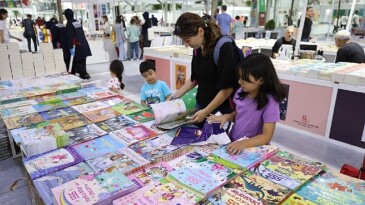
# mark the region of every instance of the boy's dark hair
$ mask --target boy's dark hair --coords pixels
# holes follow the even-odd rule
[[[223,11],[226,11],[227,10],[227,6],[226,5],[222,5],[222,7],[221,7]]]
[[[236,16],[235,19],[238,20],[240,19],[240,16]]]
[[[152,61],[148,60],[146,60],[142,62],[139,67],[141,75],[151,69],[151,70],[156,71],[155,65]]]
[[[5,9],[0,9],[0,20],[5,20],[1,18],[3,17],[1,15],[7,14],[9,12]]]
[[[261,78],[263,82],[261,84],[256,97],[254,98],[257,103],[257,111],[263,108],[267,105],[268,101],[267,95],[271,94],[278,103],[282,102],[286,96],[285,87],[281,84],[274,67],[269,57],[263,54],[259,53],[255,53],[248,56],[241,61],[236,69],[238,75],[240,79],[245,81],[250,82],[249,75],[251,75],[257,80]],[[238,99],[243,99],[247,96],[247,92],[243,91],[237,94],[239,95]]]
[[[122,81],[122,75],[124,71],[124,67],[122,62],[118,60],[113,60],[111,63],[109,68],[110,72],[114,73],[118,79],[120,83],[120,88],[123,89],[125,88],[125,84]]]

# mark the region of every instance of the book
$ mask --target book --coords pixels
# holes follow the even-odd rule
[[[76,91],[79,92],[83,94],[87,94],[86,95],[90,93],[94,93],[96,92],[108,90],[108,88],[106,87],[87,87],[83,88]]]
[[[115,140],[110,136],[108,135],[104,135],[104,136],[85,142],[75,145],[72,146],[77,152],[80,155],[85,159],[87,160],[95,158],[117,150],[118,149],[125,147],[126,146],[122,144]]]
[[[111,107],[114,109],[114,110],[124,115],[128,115],[132,114],[145,110],[149,109],[148,108],[136,102],[132,101],[127,101],[129,102],[124,102]]]
[[[27,115],[14,117],[4,119],[4,122],[8,130],[12,129],[17,128],[24,126],[26,126],[39,123],[44,121],[40,114],[36,113],[32,113]]]
[[[80,92],[70,92],[72,93],[68,93],[57,95],[60,99],[65,101],[68,100],[74,99],[77,98],[81,98],[86,96],[87,95]]]
[[[141,123],[143,123],[151,121],[155,119],[154,116],[154,112],[150,109],[148,110],[143,111],[128,115],[128,117],[129,117],[133,120],[137,121]]]
[[[88,165],[83,162],[80,163],[75,165],[56,172],[40,178],[33,181],[33,183],[43,201],[45,205],[52,205],[54,204],[52,191],[51,189],[60,185],[78,178],[79,177],[86,174],[92,173],[92,171]]]
[[[209,145],[199,146],[194,146],[193,149],[194,150],[204,154],[207,155],[211,154],[213,152],[221,147],[221,145],[215,144],[207,144]]]
[[[107,108],[108,106],[103,103],[99,101],[95,101],[93,102],[92,102],[84,104],[72,106],[72,108],[79,112],[80,113],[88,112],[101,109]]]
[[[327,167],[322,163],[305,159],[294,155],[288,152],[284,151],[280,151],[261,163],[256,169],[256,173],[265,178],[273,182],[294,190],[295,190],[305,183],[311,178],[315,176]]]
[[[122,96],[118,95],[110,98],[98,100],[100,101],[107,105],[107,106],[111,107],[121,103],[130,102],[131,100]]]
[[[59,109],[62,108],[67,107],[67,106],[64,102],[60,101],[58,102],[51,103],[45,104],[43,104],[33,105],[34,109],[38,112],[42,112],[46,111]]]
[[[147,122],[141,124],[148,128],[152,130],[158,134],[159,135],[161,135],[169,132],[170,131],[171,131],[171,136],[174,136],[175,134],[175,130],[168,130],[161,129],[157,127],[156,126],[155,121],[154,120]]]
[[[69,141],[70,145],[73,145],[81,143],[107,134],[108,133],[104,131],[94,124],[89,124],[91,125],[87,125],[71,129],[66,132],[69,137]]]
[[[38,112],[31,106],[33,105],[27,105],[29,106],[25,106],[19,107],[11,108],[0,110],[0,115],[4,120],[4,118],[15,117],[30,114]]]
[[[62,148],[54,150],[37,155],[23,159],[23,163],[30,177],[34,180],[58,171],[81,162],[84,160],[72,147],[65,147],[67,148]]]
[[[91,121],[94,122],[99,122],[104,121],[108,119],[118,117],[116,116],[120,115],[120,114],[112,109],[112,108],[109,107],[105,108],[88,112],[81,113]]]
[[[186,189],[163,178],[158,182],[153,182],[130,194],[113,201],[113,205],[118,205],[141,204],[147,204],[151,205],[166,204],[171,204],[195,205],[205,197],[191,190]]]
[[[128,176],[129,178],[141,187],[147,185],[152,182],[158,182],[163,178],[167,176],[173,169],[168,163],[164,162],[160,162],[152,166],[146,168],[138,172]]]
[[[51,120],[57,118],[64,117],[73,114],[78,114],[73,108],[69,107],[64,107],[66,108],[63,108],[55,110],[51,110],[39,113],[45,120]]]
[[[136,153],[141,154],[145,153],[150,152],[156,149],[169,146],[173,138],[166,134],[164,134],[153,138],[141,141],[138,142],[129,146],[130,148],[136,152]],[[172,146],[171,145],[170,150],[174,150],[178,148],[177,146]]]
[[[68,106],[72,106],[84,104],[91,102],[93,101],[89,98],[85,96],[86,97],[80,97],[66,100],[62,101]]]
[[[295,193],[294,193],[288,197],[282,204],[283,205],[319,205],[321,204],[317,204],[310,201],[302,197]]]
[[[259,200],[257,197],[253,197],[247,193],[233,187],[230,186],[233,186],[229,183],[221,187],[210,196],[207,199],[210,205],[226,205],[230,204],[243,205],[267,205],[270,204],[263,200]]]
[[[23,100],[25,101],[20,101],[12,103],[1,105],[0,106],[0,110],[2,110],[12,108],[22,107],[25,106],[39,104],[34,100]]]
[[[34,99],[39,103],[37,104],[50,104],[58,102],[62,101],[61,100],[58,96],[54,95],[48,95],[44,96],[41,96]]]
[[[139,141],[155,137],[157,134],[151,130],[140,124],[139,124],[128,127],[127,127],[120,130],[117,130],[110,132],[110,134],[113,138],[122,143],[128,146]]]
[[[49,121],[52,123],[56,123],[60,125],[63,130],[68,130],[79,127],[89,124],[91,124],[91,122],[79,114],[73,114],[64,117],[56,118]]]
[[[111,118],[104,121],[95,123],[96,125],[108,133],[113,131],[118,130],[135,125],[136,123],[128,119],[124,116],[121,115],[114,118]]]
[[[95,100],[97,100],[109,98],[117,96],[118,94],[115,92],[107,90],[103,91],[97,92],[87,94],[87,96]]]
[[[125,174],[138,167],[149,163],[149,161],[143,158],[139,155],[128,148],[124,148],[117,150],[93,159],[87,160],[87,164],[91,167],[94,173],[105,172],[111,172],[115,170],[117,170]]]

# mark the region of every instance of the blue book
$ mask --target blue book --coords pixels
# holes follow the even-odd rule
[[[68,100],[82,97],[86,96],[86,94],[79,92],[71,92],[73,93],[69,93],[58,95],[57,96],[62,100]]]
[[[63,102],[61,101],[59,102],[47,104],[43,104],[33,105],[33,108],[38,112],[42,112],[46,111],[59,109],[62,108],[67,107],[67,105]]]
[[[51,120],[56,118],[63,117],[73,114],[77,114],[79,113],[72,108],[70,107],[67,107],[56,110],[51,110],[39,113],[45,120]]]

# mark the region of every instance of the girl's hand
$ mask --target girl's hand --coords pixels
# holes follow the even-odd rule
[[[202,110],[200,110],[195,113],[192,117],[192,121],[191,119],[190,123],[199,123],[204,121],[208,114],[209,113],[206,113],[204,109]]]
[[[224,124],[228,121],[229,121],[229,116],[227,114],[219,116],[213,115],[212,114],[208,117],[207,118],[208,122],[211,122],[220,123],[220,128],[223,128]]]
[[[239,140],[241,141],[236,141],[231,143],[228,145],[227,145],[226,149],[227,153],[231,155],[235,155],[239,154],[246,148],[245,143],[246,140]]]

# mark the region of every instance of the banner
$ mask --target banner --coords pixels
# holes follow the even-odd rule
[[[259,12],[266,12],[266,0],[259,0]]]

